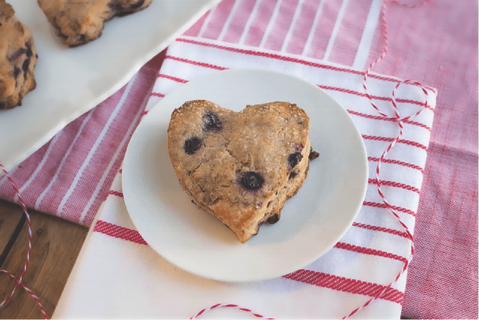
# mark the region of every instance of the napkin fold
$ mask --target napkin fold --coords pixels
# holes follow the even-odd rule
[[[372,73],[368,80],[369,93],[379,109],[391,117],[383,117],[373,108],[363,89],[363,71],[348,67],[292,54],[194,37],[183,36],[170,45],[146,108],[147,111],[165,96],[183,84],[203,75],[232,68],[257,68],[287,73],[305,80],[326,91],[348,111],[363,137],[368,156],[370,173],[366,197],[357,219],[342,239],[325,255],[302,269],[272,280],[250,283],[225,283],[202,278],[188,273],[171,264],[151,249],[143,239],[129,218],[123,199],[120,170],[114,180],[108,197],[98,214],[54,313],[55,318],[107,317],[112,318],[186,318],[194,315],[203,309],[219,303],[230,303],[242,306],[267,317],[284,318],[336,318],[346,316],[386,288],[382,296],[352,316],[360,318],[399,318],[404,297],[406,274],[389,287],[409,259],[411,244],[403,227],[390,212],[377,190],[376,168],[382,154],[399,133],[392,106],[391,93],[401,80],[393,77]],[[382,190],[388,202],[409,230],[413,233],[434,113],[436,93],[432,88],[427,89],[427,95],[416,85],[404,84],[396,94],[399,111],[403,117],[424,109],[420,114],[404,122],[404,134],[383,161],[379,177]],[[208,317],[245,317],[241,310],[226,308],[209,311]]]

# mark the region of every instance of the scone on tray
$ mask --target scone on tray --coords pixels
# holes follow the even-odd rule
[[[83,45],[100,37],[104,27],[104,23],[116,17],[121,17],[144,9],[150,5],[153,0],[38,0],[38,4],[46,16],[49,22],[54,28],[57,35],[66,46],[73,47]]]
[[[20,22],[15,16],[15,12],[11,5],[4,0],[0,0],[0,109],[8,109],[20,106],[25,95],[36,87],[34,72],[38,57],[32,35],[27,27]]]
[[[194,203],[219,219],[234,232],[242,244],[256,234],[263,223],[275,223],[281,218],[281,211],[286,201],[297,193],[306,178],[309,166],[309,158],[312,149],[309,137],[309,118],[305,112],[295,104],[287,102],[274,102],[248,106],[238,113],[221,107],[212,102],[204,100],[187,101],[172,113],[168,129],[168,150],[171,162],[181,187],[191,198]]]

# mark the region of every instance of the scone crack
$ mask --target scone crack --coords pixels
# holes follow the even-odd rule
[[[234,156],[233,152],[228,148],[229,144],[229,141],[228,144],[227,144],[224,146],[225,150],[231,157],[236,159],[237,163],[238,161],[238,159]]]
[[[193,170],[189,171],[187,171],[187,175],[190,176],[194,174],[200,167],[203,163],[202,160]]]
[[[214,205],[220,201],[221,199],[222,201],[222,197],[219,197],[215,198],[215,199],[211,201],[209,205],[213,206]]]

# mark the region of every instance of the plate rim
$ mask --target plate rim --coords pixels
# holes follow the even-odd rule
[[[355,212],[350,217],[336,240],[328,245],[319,253],[313,256],[307,264],[301,263],[297,264],[302,266],[291,267],[289,272],[292,272],[316,260],[332,249],[337,242],[342,238],[351,227],[359,213],[366,195],[369,171],[366,148],[360,132],[351,116],[343,106],[327,92],[307,81],[296,76],[281,72],[258,68],[230,68],[230,69],[218,71],[198,76],[192,79],[186,83],[177,87],[154,105],[150,109],[145,118],[149,118],[154,116],[151,110],[158,107],[168,95],[188,85],[192,86],[197,81],[202,81],[210,77],[217,77],[223,73],[231,73],[244,72],[248,73],[261,72],[281,75],[301,82],[305,85],[312,87],[330,98],[347,118],[352,125],[351,127],[360,142],[359,146],[363,167],[363,182],[361,186],[360,199],[355,206]],[[155,253],[159,255],[167,261],[187,272],[205,278],[225,282],[240,283],[273,279],[288,273],[275,274],[271,276],[254,278],[243,279],[210,275],[206,275],[191,268],[188,268],[178,264],[162,254],[152,245],[151,247]],[[130,196],[128,195],[129,191],[125,191],[125,181],[129,177],[128,172],[129,170],[126,164],[130,162],[131,153],[130,148],[138,129],[143,121],[142,120],[135,130],[129,142],[125,153],[123,171],[121,178],[124,196],[125,206],[133,224],[142,235],[137,223],[130,213],[131,204],[129,200]]]

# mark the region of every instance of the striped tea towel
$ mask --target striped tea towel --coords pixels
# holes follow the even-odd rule
[[[304,268],[275,279],[261,282],[236,284],[213,281],[190,274],[169,263],[150,248],[133,225],[125,208],[121,183],[121,171],[116,176],[108,197],[99,213],[70,277],[54,315],[58,318],[81,318],[86,317],[107,318],[187,318],[220,303],[241,306],[263,316],[279,318],[336,318],[350,315],[354,310],[353,318],[399,318],[406,280],[405,273],[389,288],[408,260],[411,248],[405,230],[388,210],[378,193],[375,171],[382,154],[398,134],[398,124],[393,118],[391,93],[401,80],[393,77],[376,74],[369,75],[368,86],[372,99],[378,108],[391,116],[383,117],[373,108],[363,89],[363,71],[306,57],[194,37],[183,36],[175,41],[168,50],[147,106],[147,110],[176,88],[199,76],[231,68],[258,68],[287,73],[311,82],[327,92],[348,111],[361,133],[366,146],[370,168],[369,186],[363,206],[351,229],[328,253]],[[418,86],[405,84],[399,90],[396,97],[402,117],[423,110],[420,114],[404,122],[404,134],[384,160],[381,168],[380,185],[388,202],[410,231],[413,231],[433,118],[436,94],[434,89],[428,89],[426,96]],[[209,311],[208,317],[245,317],[244,310],[232,308],[216,308]],[[380,292],[382,296],[364,308],[364,304]],[[424,109],[425,98],[429,106]]]

